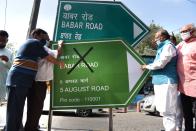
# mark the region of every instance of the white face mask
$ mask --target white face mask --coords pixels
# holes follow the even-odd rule
[[[2,49],[6,47],[6,44],[2,42],[0,42],[0,49]]]
[[[184,32],[186,33],[181,33],[181,38],[184,40],[186,40],[190,38],[191,36],[190,32]]]
[[[45,46],[49,47],[50,46],[50,42],[48,41],[47,40]]]

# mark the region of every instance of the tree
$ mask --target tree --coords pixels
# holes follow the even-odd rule
[[[143,55],[146,49],[147,50],[155,50],[153,49],[152,49],[151,45],[152,41],[154,38],[156,32],[160,29],[162,29],[162,27],[158,25],[154,24],[154,22],[153,22],[149,25],[150,31],[149,35],[145,37],[145,38],[139,45],[135,47],[135,49],[139,54]]]
[[[181,42],[182,40],[182,39],[179,33],[175,35],[177,43],[177,44]]]
[[[13,43],[7,43],[6,47],[13,52],[13,53],[15,57],[16,51],[15,47]]]
[[[156,51],[156,50],[151,47],[152,40],[154,40],[155,34],[158,30],[163,29],[162,27],[157,24],[153,23],[155,22],[153,20],[152,23],[149,25],[150,31],[149,35],[145,37],[145,38],[142,42],[141,41],[139,45],[135,47],[135,50],[141,55],[155,55]],[[178,33],[179,34],[175,34],[176,42],[177,44],[181,42],[182,40],[180,34]],[[173,34],[174,33],[170,34],[170,35],[174,35]]]

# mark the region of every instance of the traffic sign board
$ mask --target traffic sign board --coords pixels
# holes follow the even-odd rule
[[[140,89],[149,73],[147,70],[143,71],[140,69],[140,65],[145,63],[144,62],[141,57],[130,47],[122,40],[109,40],[105,41],[95,41],[81,42],[71,43],[65,44],[63,50],[63,55],[59,58],[65,62],[66,69],[61,69],[55,66],[54,84],[54,88],[52,88],[52,109],[67,108],[78,108],[109,107],[113,107],[126,106],[134,97]]]
[[[142,38],[147,35],[149,31],[148,27],[133,13],[123,4],[121,2],[89,1],[77,1],[59,0],[56,22],[54,36],[55,41],[62,39],[67,41],[70,40],[90,40],[105,39],[109,39],[120,38],[124,40],[132,46],[137,45]]]

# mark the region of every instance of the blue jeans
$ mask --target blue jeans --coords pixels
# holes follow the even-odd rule
[[[19,131],[22,122],[23,112],[24,108],[25,100],[27,96],[29,88],[23,87],[19,86],[21,87],[13,87],[9,86],[8,89],[8,96],[7,111],[6,128],[6,130],[4,131]]]

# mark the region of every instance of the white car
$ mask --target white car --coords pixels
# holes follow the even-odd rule
[[[143,100],[138,101],[140,105],[140,110],[143,111],[151,113],[151,114],[160,115],[160,114],[156,109],[156,107],[154,101],[154,95],[148,95],[146,96],[142,99]]]

